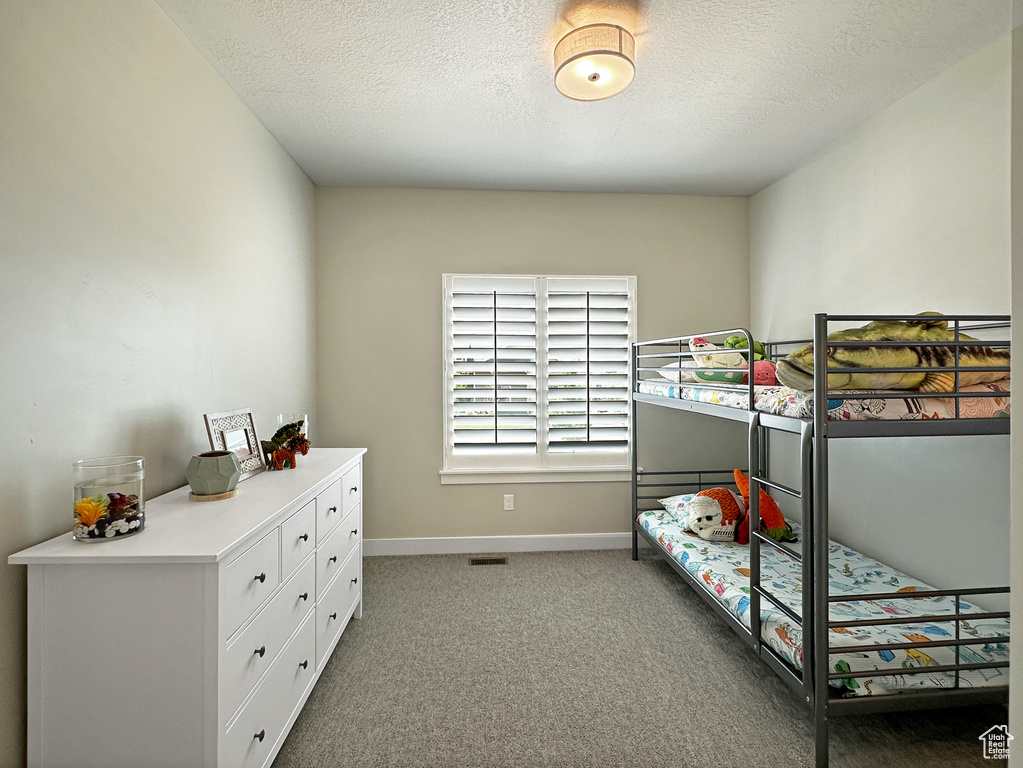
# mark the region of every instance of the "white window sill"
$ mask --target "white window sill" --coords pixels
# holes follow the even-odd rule
[[[589,468],[516,469],[457,469],[439,470],[441,484],[494,484],[517,483],[563,483],[586,482],[626,482],[632,479],[631,469],[623,468],[612,468],[604,469]]]

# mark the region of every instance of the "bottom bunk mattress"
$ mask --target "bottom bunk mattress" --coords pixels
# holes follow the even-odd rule
[[[949,640],[955,639],[957,622],[940,618],[956,612],[955,597],[935,597],[866,601],[852,601],[855,594],[923,590],[931,587],[831,540],[830,545],[830,595],[849,594],[850,601],[831,604],[831,621],[886,619],[901,616],[934,615],[933,622],[830,629],[830,646],[838,647]],[[636,521],[657,541],[665,553],[692,575],[718,602],[750,629],[749,600],[750,549],[748,544],[706,541],[684,530],[672,514],[662,509],[639,513]],[[955,664],[955,648],[938,646],[921,649],[880,650],[872,653],[840,653],[831,655],[831,669],[836,672],[863,672],[877,670],[877,675],[832,681],[842,696],[880,695],[920,689],[949,688],[956,684],[953,672],[929,671],[928,667]],[[798,561],[768,545],[761,545],[761,586],[797,614],[801,614],[801,566]],[[762,640],[797,669],[802,667],[802,628],[765,600],[761,600]],[[1009,649],[1005,643],[991,642],[960,647],[961,664],[1009,661]],[[961,620],[958,631],[962,639],[1009,636],[1008,619]],[[959,687],[1008,686],[1008,668],[959,671]],[[984,612],[979,608],[961,601],[957,604],[961,613]],[[914,674],[885,675],[884,669],[920,669]]]

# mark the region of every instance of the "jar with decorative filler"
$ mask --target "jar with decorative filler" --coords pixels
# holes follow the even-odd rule
[[[138,533],[144,528],[144,458],[139,456],[116,456],[80,460],[73,463],[74,475],[74,510],[72,534],[75,540],[92,542],[108,540]]]

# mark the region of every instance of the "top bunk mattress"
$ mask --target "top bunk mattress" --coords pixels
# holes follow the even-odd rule
[[[842,398],[839,393],[829,393],[828,420],[897,420],[956,419],[955,397],[918,397],[919,393],[905,390],[877,392],[886,397],[868,398]],[[749,410],[747,386],[731,388],[674,383],[666,380],[648,379],[637,382],[636,392],[645,394]],[[976,398],[959,397],[959,418],[1008,418],[1010,414],[1010,379],[962,387],[961,392],[989,393]],[[796,418],[813,418],[813,393],[782,386],[754,386],[754,402],[756,411]],[[871,390],[849,390],[848,394],[872,394]],[[990,393],[1006,393],[1003,397]]]

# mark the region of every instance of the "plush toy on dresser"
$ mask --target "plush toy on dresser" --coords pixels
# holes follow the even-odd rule
[[[308,455],[310,443],[302,429],[304,422],[298,421],[281,427],[269,441],[261,441],[261,445],[267,466],[275,470],[279,470],[296,467],[296,454]]]

